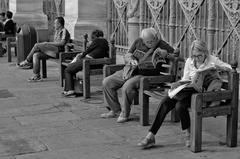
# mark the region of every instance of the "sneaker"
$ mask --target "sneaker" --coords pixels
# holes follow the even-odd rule
[[[117,120],[117,123],[123,123],[128,121],[128,117],[124,117],[122,113],[121,112]]]
[[[114,118],[118,115],[112,111],[107,112],[109,113],[104,113],[99,116],[102,118]]]
[[[68,91],[64,91],[63,93],[64,97],[75,97],[75,92],[72,90]]]
[[[22,61],[20,64],[16,65],[20,68],[25,69],[31,69],[33,67],[32,64],[33,63],[30,63],[26,60]]]
[[[154,136],[150,138],[146,138],[146,136],[139,144],[138,142],[138,146],[143,148],[144,149],[150,148],[154,146],[155,144],[155,137]]]
[[[31,82],[38,82],[42,81],[42,80],[41,76],[37,75],[33,75],[35,76],[29,78],[28,81]]]

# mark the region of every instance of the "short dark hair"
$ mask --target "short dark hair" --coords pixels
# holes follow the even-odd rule
[[[95,35],[97,37],[103,37],[104,35],[103,31],[101,30],[96,29],[96,31],[95,29],[92,33],[92,35]]]
[[[10,11],[7,11],[6,13],[6,17],[9,19],[11,19],[13,15],[14,14]]]
[[[58,21],[61,25],[62,26],[66,25],[65,24],[65,21],[63,17],[56,17],[56,21],[57,19]]]

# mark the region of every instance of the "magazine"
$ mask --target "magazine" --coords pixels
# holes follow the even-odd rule
[[[187,87],[191,82],[192,81],[178,81],[181,85],[175,88],[171,89],[169,89],[168,94],[169,97],[172,98],[179,92],[183,89]]]
[[[202,92],[203,88],[202,89],[204,79],[207,74],[214,70],[216,71],[216,67],[215,66],[211,66],[203,69],[198,69],[196,73],[192,79],[192,81],[188,80],[184,81],[179,81],[177,82],[181,85],[176,88],[170,89],[169,88],[168,95],[171,99],[172,98],[182,90],[185,88],[190,87],[194,88],[196,91],[201,92]]]
[[[145,60],[140,62],[139,64],[139,68],[142,69],[154,69],[156,68],[157,64],[162,63],[166,63],[166,61],[164,57],[162,57],[161,53],[162,52],[158,50],[160,49],[156,49],[152,55],[153,56],[146,57],[146,59]],[[138,60],[143,58],[146,54],[146,53],[140,50],[136,49],[133,54],[134,55],[132,56]]]
[[[136,49],[133,53],[133,57],[137,59],[138,60],[142,58],[142,56],[143,58],[145,54],[146,53],[140,50]]]

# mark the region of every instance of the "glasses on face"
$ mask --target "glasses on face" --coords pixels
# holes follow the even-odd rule
[[[203,57],[203,54],[199,54],[197,55],[192,55],[192,58],[198,58],[199,59]]]

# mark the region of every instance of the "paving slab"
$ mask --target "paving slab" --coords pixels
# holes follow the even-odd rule
[[[16,120],[20,122],[21,125],[25,125],[36,124],[47,122],[62,121],[66,121],[79,119],[79,117],[74,114],[70,112],[56,112],[58,113],[53,113],[41,114],[30,116],[25,116],[15,117]]]

